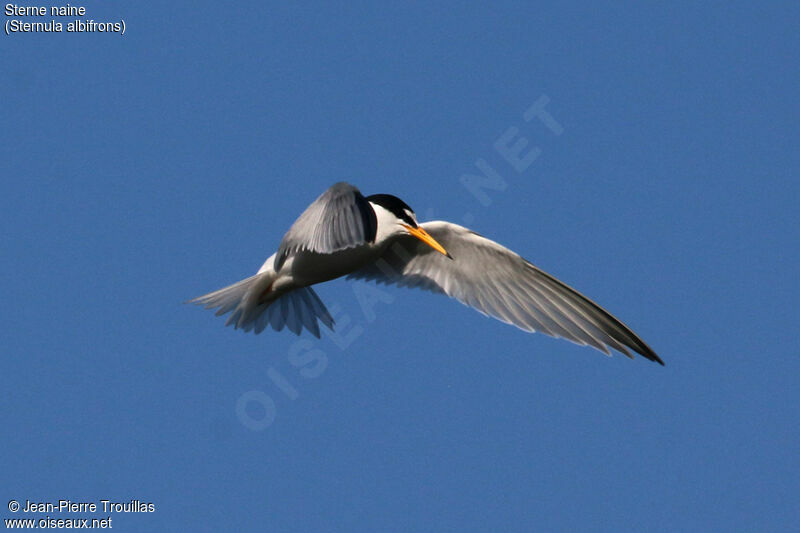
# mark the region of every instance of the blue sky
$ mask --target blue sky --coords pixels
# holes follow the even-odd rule
[[[86,1],[87,19],[126,21],[126,34],[15,34],[2,36],[2,251],[2,333],[0,495],[4,500],[153,501],[155,513],[113,516],[120,531],[275,531],[788,530],[797,523],[799,401],[797,332],[798,208],[797,3],[685,3],[646,8],[638,3],[501,3],[488,8],[451,4],[325,6],[262,2],[174,2],[151,4]],[[313,338],[268,332],[256,337],[223,327],[223,320],[181,302],[255,273],[300,212],[330,184],[344,179],[366,193],[396,193],[425,218],[451,219],[499,241],[594,299],[635,329],[668,365],[603,354],[496,322],[439,295],[334,281],[317,290],[339,321],[338,337]],[[510,128],[540,152],[528,167],[518,172],[493,147]],[[500,175],[505,186],[478,198],[460,182],[482,160]],[[523,113],[543,96],[561,134]]]

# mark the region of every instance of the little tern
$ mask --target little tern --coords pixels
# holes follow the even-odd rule
[[[276,332],[286,328],[299,335],[304,328],[320,337],[319,321],[333,331],[334,320],[311,286],[343,276],[412,288],[419,288],[447,295],[485,314],[529,332],[537,331],[581,345],[588,345],[610,355],[609,347],[633,359],[632,351],[652,361],[664,364],[654,351],[623,323],[580,293],[541,270],[514,252],[462,226],[442,221],[418,223],[414,211],[399,198],[386,194],[363,196],[355,186],[342,182],[329,188],[303,212],[284,236],[276,253],[270,256],[254,276],[189,301],[210,309],[217,308],[216,315],[231,313],[225,324],[260,334],[269,324]]]

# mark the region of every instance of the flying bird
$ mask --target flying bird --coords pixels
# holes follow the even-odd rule
[[[254,276],[189,301],[210,309],[217,308],[216,315],[231,313],[225,324],[260,334],[269,324],[276,332],[286,328],[299,335],[304,328],[319,338],[319,321],[333,331],[334,320],[311,286],[343,276],[412,288],[419,288],[447,295],[485,314],[529,332],[537,331],[582,345],[588,345],[608,354],[612,348],[633,359],[632,351],[663,365],[656,353],[622,322],[575,290],[541,270],[514,252],[462,226],[444,221],[418,223],[414,211],[399,198],[386,194],[364,196],[355,186],[342,182],[331,186],[305,210],[285,234],[276,253],[270,256]]]

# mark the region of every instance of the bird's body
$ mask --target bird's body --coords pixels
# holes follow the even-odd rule
[[[528,331],[538,331],[585,345],[590,345],[608,354],[609,347],[631,357],[630,349],[662,364],[660,358],[626,326],[578,292],[540,270],[514,252],[461,226],[441,221],[418,224],[413,211],[402,200],[390,195],[363,196],[353,185],[338,183],[330,188],[306,209],[285,235],[277,252],[268,258],[256,275],[230,286],[192,300],[209,308],[219,307],[217,314],[232,313],[225,324],[259,333],[269,325],[276,330],[287,328],[298,334],[305,328],[318,337],[320,333],[318,321],[333,330],[333,319],[311,286],[345,276],[424,289],[445,294],[484,313]]]

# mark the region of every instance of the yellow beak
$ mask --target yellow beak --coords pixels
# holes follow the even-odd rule
[[[452,257],[444,248],[441,244],[440,244],[423,229],[420,227],[415,228],[408,225],[403,224],[409,233],[442,254],[452,259]]]

